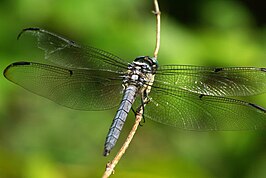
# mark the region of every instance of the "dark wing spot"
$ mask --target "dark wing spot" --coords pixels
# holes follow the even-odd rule
[[[10,64],[13,66],[26,65],[31,65],[31,62],[17,62]]]
[[[71,70],[69,70],[70,76],[74,75],[73,74],[73,71]]]
[[[266,72],[266,68],[260,68],[261,71]]]
[[[265,109],[262,107],[252,103],[249,103],[249,105],[265,113],[266,113],[266,109]]]
[[[218,72],[223,70],[223,68],[216,68],[215,67],[214,72]]]
[[[204,96],[206,95],[200,94],[199,97],[201,100],[203,96]]]
[[[6,67],[4,71],[3,70],[3,74],[6,78],[6,74],[8,70],[12,67],[23,65],[30,65],[33,63],[29,62],[17,62],[13,63]]]
[[[21,31],[17,37],[17,41],[22,35],[22,34],[28,31],[33,32],[37,32],[47,34],[51,36],[51,37],[55,37],[60,39],[64,41],[73,46],[77,46],[76,47],[78,46],[74,41],[70,40],[68,40],[55,34],[40,28],[36,27],[29,27],[31,28],[26,28]]]
[[[24,29],[18,34],[17,39],[18,40],[24,32],[29,31],[41,31],[41,29],[37,27],[29,27],[31,28],[26,28]]]

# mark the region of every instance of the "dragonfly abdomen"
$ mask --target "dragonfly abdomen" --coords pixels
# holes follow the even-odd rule
[[[121,131],[123,127],[125,121],[133,103],[134,103],[136,97],[137,87],[133,85],[129,85],[126,89],[124,93],[124,95],[119,108],[117,112],[110,128],[108,134],[106,138],[104,149],[104,156],[107,156],[110,152],[111,149],[115,146],[116,142],[118,139]]]

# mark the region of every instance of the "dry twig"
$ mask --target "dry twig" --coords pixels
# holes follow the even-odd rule
[[[156,10],[152,12],[156,15],[156,44],[154,52],[154,57],[157,58],[160,46],[160,25],[161,27],[160,23],[161,25],[160,15],[161,13],[159,9],[158,1],[156,0],[154,0],[155,9]]]
[[[103,176],[101,177],[104,178],[108,178],[113,172],[114,174],[114,169],[117,164],[127,149],[136,132],[137,129],[141,121],[143,112],[143,108],[141,108],[139,112],[136,115],[135,122],[126,140],[121,148],[115,157],[111,162],[106,165],[106,168]],[[152,12],[156,15],[156,44],[154,52],[154,57],[157,58],[158,53],[160,45],[160,12],[157,0],[154,0],[155,9],[156,10]]]

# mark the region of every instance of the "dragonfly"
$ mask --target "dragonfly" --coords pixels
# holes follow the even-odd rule
[[[115,145],[131,108],[136,114],[143,108],[143,117],[154,121],[181,129],[199,131],[234,130],[253,130],[266,128],[266,109],[258,105],[237,99],[235,97],[255,95],[266,92],[266,68],[248,67],[215,67],[183,65],[159,65],[156,58],[147,56],[139,56],[130,63],[108,52],[93,47],[83,46],[51,32],[38,28],[26,28],[18,35],[18,39],[25,33],[33,35],[37,41],[37,46],[45,53],[44,58],[49,64],[22,61],[10,64],[4,71],[4,76],[10,81],[38,95],[42,96],[68,108],[91,111],[118,108],[106,138],[103,156],[107,156]]]

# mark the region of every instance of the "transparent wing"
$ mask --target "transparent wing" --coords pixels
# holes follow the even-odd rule
[[[158,84],[162,84],[170,88],[175,88],[180,89],[199,94],[217,96],[244,96],[253,95],[261,93],[266,92],[266,68],[242,67],[221,68],[209,67],[190,66],[174,65],[169,65],[159,67],[154,79],[156,80]]]
[[[60,36],[42,29],[38,28],[25,28],[18,36],[18,40],[24,32],[29,33],[33,35],[37,38],[38,43],[38,47],[45,52],[45,59],[46,59],[55,64],[64,68],[83,68],[98,69],[102,69],[122,72],[127,69],[128,64],[124,61],[118,57],[102,50],[96,48],[90,47],[83,47],[77,44],[73,41],[66,39]]]
[[[34,93],[49,99],[57,103],[70,108],[81,110],[99,110],[112,108],[118,105],[122,97],[122,88],[120,74],[111,71],[92,69],[78,69],[70,70],[58,67],[43,64],[28,62],[16,62],[7,67],[4,72],[4,76],[9,80]]]
[[[181,129],[205,131],[212,130],[244,130],[251,129],[266,128],[266,110],[259,106],[253,104],[238,100],[228,98],[213,96],[208,96],[192,93],[185,90],[175,89],[171,89],[161,86],[152,88],[150,95],[149,93],[150,102],[146,106],[144,112],[145,117],[158,122],[176,127]]]

